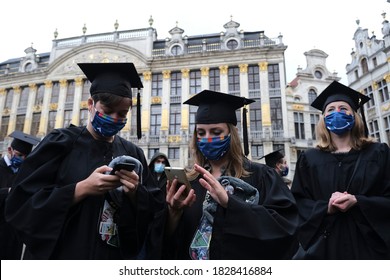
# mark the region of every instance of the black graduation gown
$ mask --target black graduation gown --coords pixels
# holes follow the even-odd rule
[[[296,199],[301,221],[301,227],[298,238],[305,249],[323,232],[327,230],[326,247],[319,259],[390,259],[390,154],[388,146],[382,143],[373,143],[361,151],[362,155],[360,163],[353,178],[349,192],[356,196],[357,204],[346,212],[341,212],[331,215],[327,215],[328,201],[334,191],[344,192],[355,167],[359,152],[353,151],[343,155],[337,155],[317,149],[311,149],[301,154],[298,160],[292,187],[292,192]]]
[[[19,232],[31,258],[36,259],[109,259],[160,258],[158,248],[152,247],[158,243],[159,237],[151,235],[158,233],[161,229],[154,230],[152,221],[163,209],[165,200],[160,191],[152,185],[143,151],[135,145],[116,135],[113,143],[94,140],[86,128],[72,127],[71,128],[55,130],[46,136],[23,163],[22,167],[18,173],[12,190],[7,199],[6,206],[6,218]],[[112,158],[121,155],[129,155],[140,160],[144,167],[142,176],[144,185],[139,186],[137,192],[137,207],[133,207],[125,195],[119,213],[119,218],[117,222],[121,248],[113,247],[102,241],[99,232],[100,215],[105,196],[90,196],[76,204],[72,203],[76,183],[88,177],[96,168],[109,163]],[[153,240],[144,246],[145,240],[149,241],[149,237]]]
[[[230,195],[227,208],[219,206],[215,215],[209,252],[210,259],[290,259],[291,248],[296,242],[296,231],[298,224],[298,214],[294,199],[290,191],[279,175],[272,169],[265,165],[246,161],[245,166],[252,174],[241,179],[258,189],[260,198],[258,205],[250,205]],[[191,182],[197,198],[195,204],[185,209],[175,234],[165,243],[165,258],[172,259],[190,259],[189,248],[192,240],[202,216],[202,205],[207,191],[200,184],[198,179]]]
[[[12,183],[16,175],[9,166],[5,162],[4,158],[1,158],[0,161],[0,259],[5,260],[16,259],[20,259],[22,251],[23,244],[18,238],[16,233],[10,225],[6,223],[4,214],[5,208],[5,201],[8,194],[9,189],[12,185]]]

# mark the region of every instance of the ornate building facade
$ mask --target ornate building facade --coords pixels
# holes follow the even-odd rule
[[[56,30],[51,52],[38,54],[33,47],[26,48],[24,57],[7,60],[0,64],[0,142],[1,153],[5,152],[10,140],[8,136],[13,130],[20,130],[42,138],[54,128],[66,127],[70,125],[85,125],[88,121],[87,102],[90,84],[76,64],[83,62],[134,62],[144,86],[141,92],[142,137],[139,141],[136,136],[136,106],[129,113],[127,126],[119,133],[124,137],[142,147],[148,159],[157,151],[166,153],[172,165],[183,166],[190,164],[191,159],[188,144],[193,133],[196,108],[181,104],[188,98],[204,89],[208,89],[251,98],[257,101],[249,106],[248,122],[249,126],[250,153],[249,157],[256,160],[276,149],[283,147],[287,156],[290,151],[289,125],[285,89],[286,82],[284,53],[287,47],[282,40],[282,36],[268,37],[264,31],[245,32],[239,29],[240,24],[232,20],[223,25],[224,31],[214,34],[187,36],[181,28],[176,26],[169,31],[171,36],[165,39],[159,39],[151,17],[148,27],[143,29],[119,31],[117,22],[114,32],[87,35],[85,26],[82,36],[60,39]],[[238,126],[241,131],[241,114],[237,112],[239,122]]]

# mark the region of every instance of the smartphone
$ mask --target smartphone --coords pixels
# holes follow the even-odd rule
[[[184,184],[186,187],[186,193],[187,195],[191,188],[191,185],[186,175],[184,168],[178,167],[165,167],[164,169],[167,177],[170,182],[171,182],[175,179],[179,180],[178,181],[178,187],[179,187]]]
[[[110,175],[115,175],[115,172],[123,169],[129,171],[133,171],[135,167],[135,164],[131,163],[119,163],[115,165],[110,173]]]

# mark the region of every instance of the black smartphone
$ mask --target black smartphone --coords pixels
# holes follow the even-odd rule
[[[119,163],[115,165],[110,173],[110,175],[115,175],[115,172],[120,170],[123,169],[129,171],[133,171],[135,167],[135,164],[131,163]]]

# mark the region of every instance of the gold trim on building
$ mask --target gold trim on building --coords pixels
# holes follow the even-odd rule
[[[180,143],[181,141],[181,137],[177,135],[172,135],[174,136],[168,136],[168,143]]]
[[[56,111],[58,108],[58,103],[50,103],[49,106],[50,111]]]
[[[162,98],[159,96],[152,96],[151,99],[151,104],[155,105],[156,104],[161,104],[162,102]]]
[[[240,73],[247,73],[248,69],[248,64],[241,64],[239,65],[240,71]]]
[[[83,77],[79,76],[74,79],[75,83],[75,86],[78,87],[82,86],[83,85],[82,81],[83,83]]]
[[[170,79],[170,77],[171,71],[169,70],[166,70],[162,71],[162,72],[164,80],[165,79]]]
[[[200,71],[201,69],[201,76],[208,76],[209,74],[209,67],[201,67]]]
[[[293,104],[292,107],[293,110],[302,111],[304,110],[304,105],[297,104]]]
[[[228,72],[229,66],[227,65],[222,65],[224,66],[219,66],[220,72],[220,74],[228,74]]]
[[[32,83],[28,85],[30,90],[30,91],[34,91],[37,90],[37,86],[36,83]]]
[[[152,72],[150,71],[145,71],[147,72],[143,72],[144,81],[150,81],[152,78]]]
[[[263,103],[262,105],[261,103],[262,117],[263,126],[271,126],[271,121],[270,108],[270,104],[268,103]]]
[[[48,89],[53,87],[53,82],[48,80],[46,81],[44,81],[45,87],[46,88]]]
[[[185,68],[181,70],[182,76],[184,78],[188,78],[189,77],[190,69],[186,68]]]
[[[65,79],[61,79],[60,81],[59,79],[60,87],[61,88],[66,88],[68,84],[68,81]]]
[[[3,109],[3,116],[9,116],[10,112],[10,109],[6,107],[6,108]]]
[[[42,110],[42,109],[41,105],[34,105],[33,108],[33,112],[36,113],[43,111]]]
[[[258,65],[260,69],[260,71],[267,71],[268,63],[269,62],[259,62]]]
[[[4,88],[0,88],[0,95],[5,96],[6,94],[6,89]]]
[[[14,94],[20,94],[21,92],[21,87],[19,86],[13,86]]]
[[[88,101],[81,101],[80,104],[80,109],[88,109]]]

